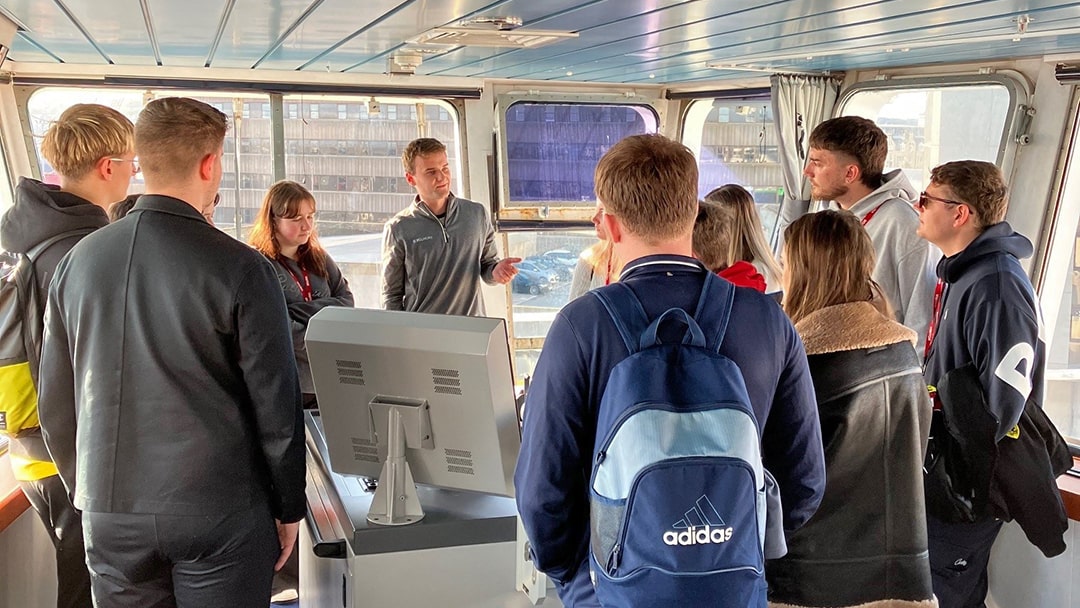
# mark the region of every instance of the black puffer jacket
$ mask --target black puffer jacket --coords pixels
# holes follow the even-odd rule
[[[931,406],[914,348],[915,332],[884,317],[868,301],[831,306],[811,314],[795,325],[805,345],[818,402],[826,464],[827,485],[822,503],[809,522],[788,537],[789,554],[766,564],[770,603],[788,606],[936,606],[932,593],[921,470],[930,421]]]

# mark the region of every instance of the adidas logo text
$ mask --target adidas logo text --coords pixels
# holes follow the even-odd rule
[[[731,539],[733,532],[733,527],[714,527],[707,525],[703,527],[691,527],[682,531],[669,530],[664,533],[663,542],[670,546],[689,546],[693,545],[723,543]]]

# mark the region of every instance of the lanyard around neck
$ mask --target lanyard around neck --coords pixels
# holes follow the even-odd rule
[[[312,301],[313,294],[308,271],[303,266],[298,263],[302,274],[303,284],[300,279],[284,260],[279,259],[279,263],[283,266],[295,282],[301,293],[303,300],[308,302]]]
[[[861,223],[864,228],[885,203],[883,202],[877,206],[869,212],[862,218]]]
[[[942,303],[945,285],[943,280],[939,279],[935,287],[933,302],[933,311],[927,333],[924,351],[924,363],[928,356],[935,338],[942,310]]]

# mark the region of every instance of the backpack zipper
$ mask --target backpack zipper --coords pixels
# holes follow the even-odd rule
[[[608,560],[607,568],[606,568],[608,576],[614,576],[619,565],[621,549],[621,544],[616,543],[612,549],[612,552]]]

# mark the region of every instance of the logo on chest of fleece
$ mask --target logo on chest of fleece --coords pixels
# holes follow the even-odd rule
[[[423,242],[432,240],[434,238],[431,234],[426,236],[418,237],[411,240],[410,244],[414,245]]]

